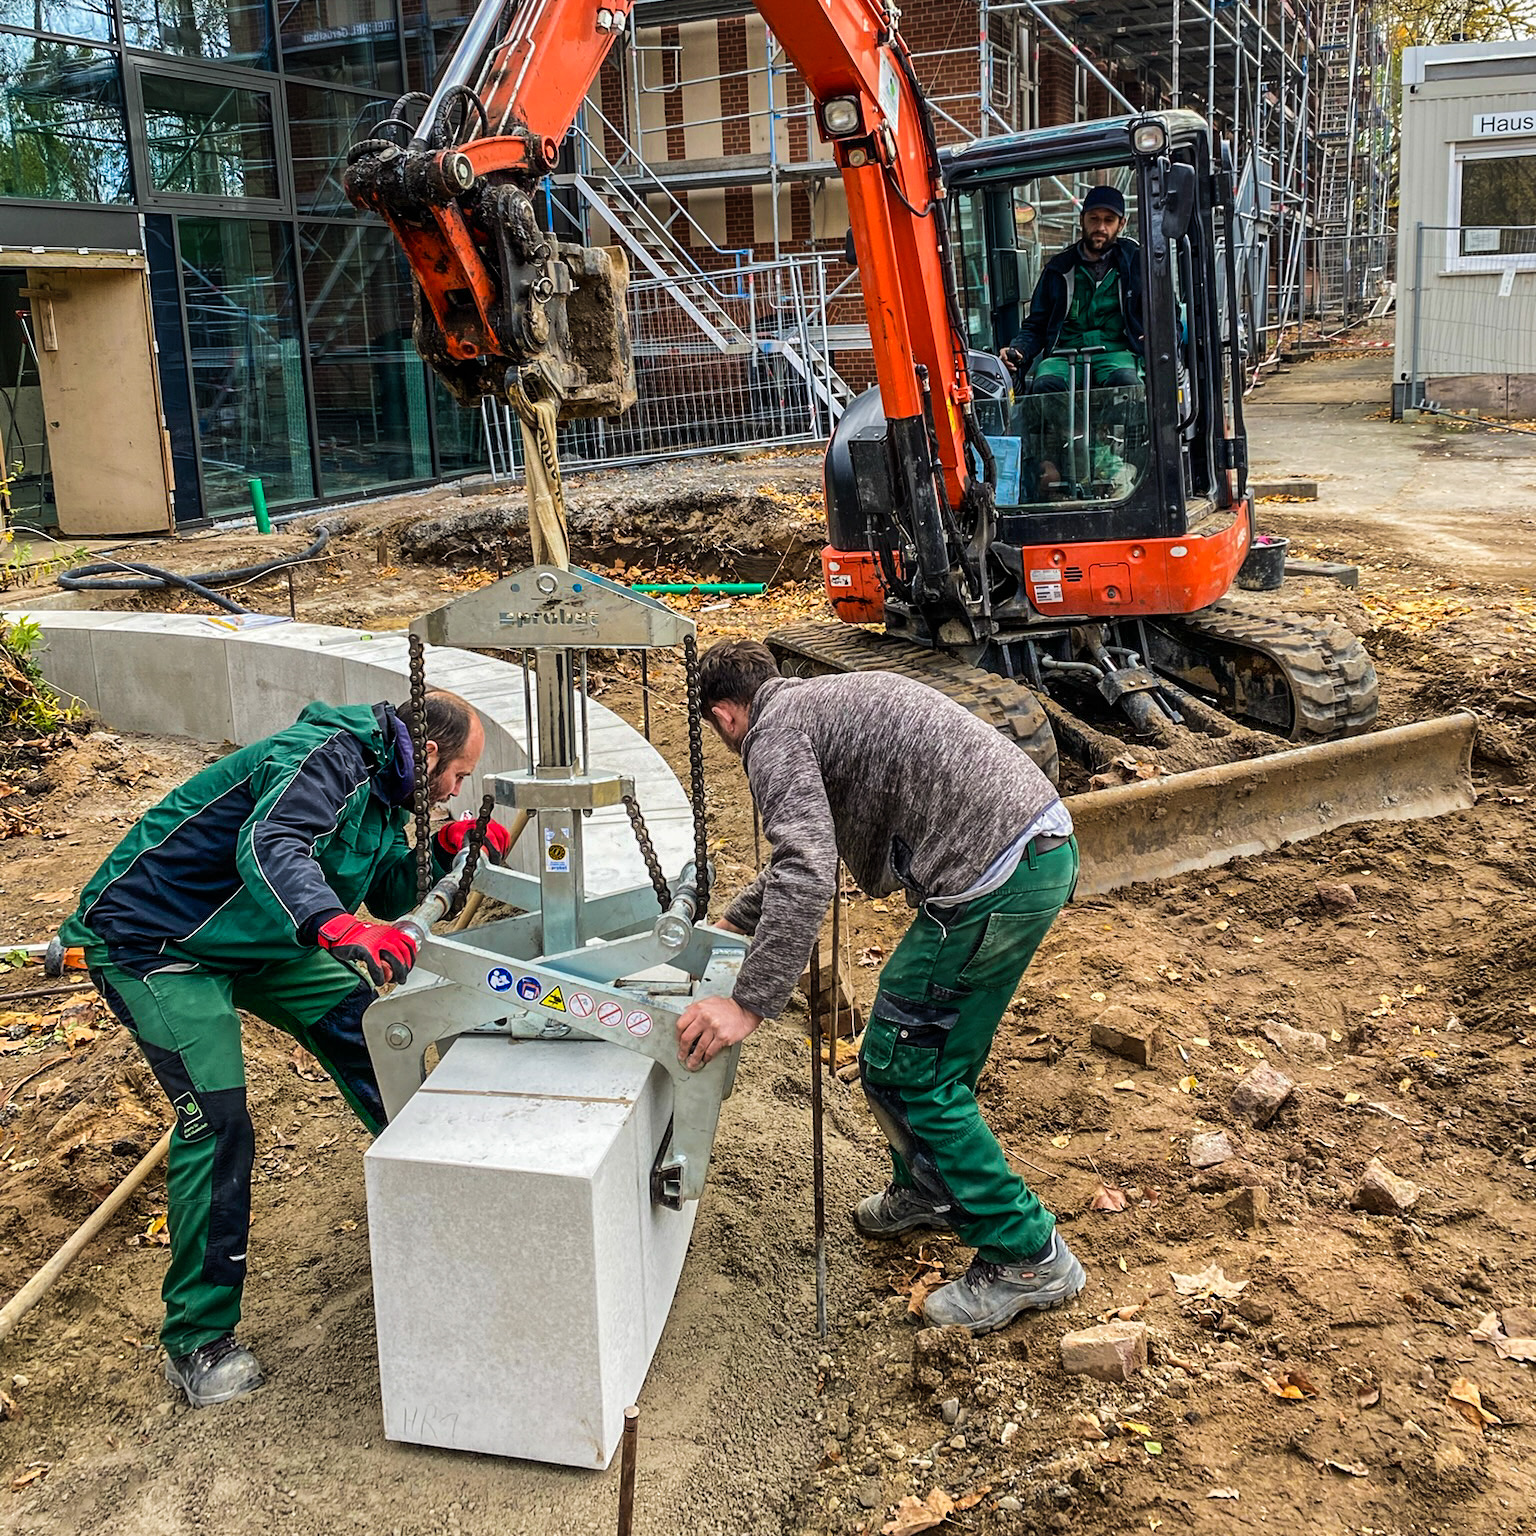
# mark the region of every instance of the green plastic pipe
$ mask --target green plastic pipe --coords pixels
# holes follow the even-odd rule
[[[268,534],[272,533],[272,525],[267,506],[262,479],[258,477],[252,477],[248,481],[251,502],[259,533]]]
[[[764,592],[767,584],[762,582],[698,582],[694,583],[635,583],[631,589],[643,593],[678,595],[696,592],[703,594],[754,595]]]

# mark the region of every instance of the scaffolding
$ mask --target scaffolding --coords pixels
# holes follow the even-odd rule
[[[1296,345],[1303,348],[1385,309],[1392,295],[1394,248],[1389,195],[1395,140],[1389,107],[1385,0],[963,0],[907,0],[902,25],[934,111],[941,142],[950,144],[1124,112],[1185,106],[1212,120],[1238,186],[1237,233],[1241,330],[1254,374]],[[580,128],[568,174],[555,176],[567,203],[580,198],[589,235],[637,225],[636,205],[673,241],[652,240],[640,263],[652,277],[696,285],[698,271],[828,248],[842,238],[835,167],[817,136],[810,99],[778,42],[741,0],[637,0],[630,27]],[[760,196],[748,229],[723,194]],[[832,324],[850,348],[860,317],[838,313]]]

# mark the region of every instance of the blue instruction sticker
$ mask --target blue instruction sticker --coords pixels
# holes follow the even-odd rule
[[[504,968],[496,967],[489,971],[486,978],[487,984],[491,989],[499,993],[508,991],[512,988],[514,981],[512,974]]]
[[[525,1001],[536,1002],[540,999],[543,989],[538,979],[530,975],[524,975],[518,979],[516,987],[518,996]]]

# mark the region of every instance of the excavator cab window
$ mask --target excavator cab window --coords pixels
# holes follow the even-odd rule
[[[1116,254],[1083,247],[1083,205],[1095,188],[1111,188],[1125,200],[1126,222],[1118,237],[1132,254],[1133,283],[1139,284],[1139,210],[1135,167],[1128,164],[1091,166],[1010,182],[992,181],[967,189],[956,199],[962,299],[972,346],[994,354],[1024,346],[1020,336],[1033,327],[1043,336],[1045,347],[1014,380],[1011,395],[977,402],[978,419],[997,463],[996,500],[1000,506],[1022,508],[1122,501],[1133,493],[1147,471],[1149,447],[1144,367],[1140,353],[1138,294],[1128,293]],[[1064,273],[1053,259],[1074,249],[1097,260],[1073,263]],[[1043,314],[1030,322],[1036,304]]]

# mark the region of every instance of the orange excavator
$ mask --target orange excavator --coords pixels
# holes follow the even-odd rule
[[[787,673],[884,667],[922,677],[1008,732],[1054,776],[1059,746],[1094,768],[1131,742],[1166,748],[1189,730],[1220,736],[1234,721],[1300,744],[1356,735],[1375,722],[1378,684],[1369,657],[1346,626],[1287,613],[1232,589],[1245,562],[1275,555],[1256,546],[1242,414],[1243,369],[1234,295],[1233,181],[1227,153],[1201,118],[1186,111],[1155,112],[988,139],[943,152],[907,47],[877,0],[755,0],[806,85],[845,188],[878,384],[845,410],[827,448],[825,590],[842,625],[800,624],[768,637]],[[631,22],[623,5],[590,0],[483,0],[432,97],[407,97],[349,156],[346,195],[389,222],[416,274],[415,344],[464,405],[489,395],[513,403],[524,422],[619,412],[635,399],[620,252],[562,241],[540,226],[533,199],[611,46]],[[1133,369],[1105,375],[1084,337],[1054,352],[1054,388],[1013,376],[1000,358],[1021,326],[1044,263],[1077,240],[1084,201],[1106,187],[1123,203],[1138,355]]]

